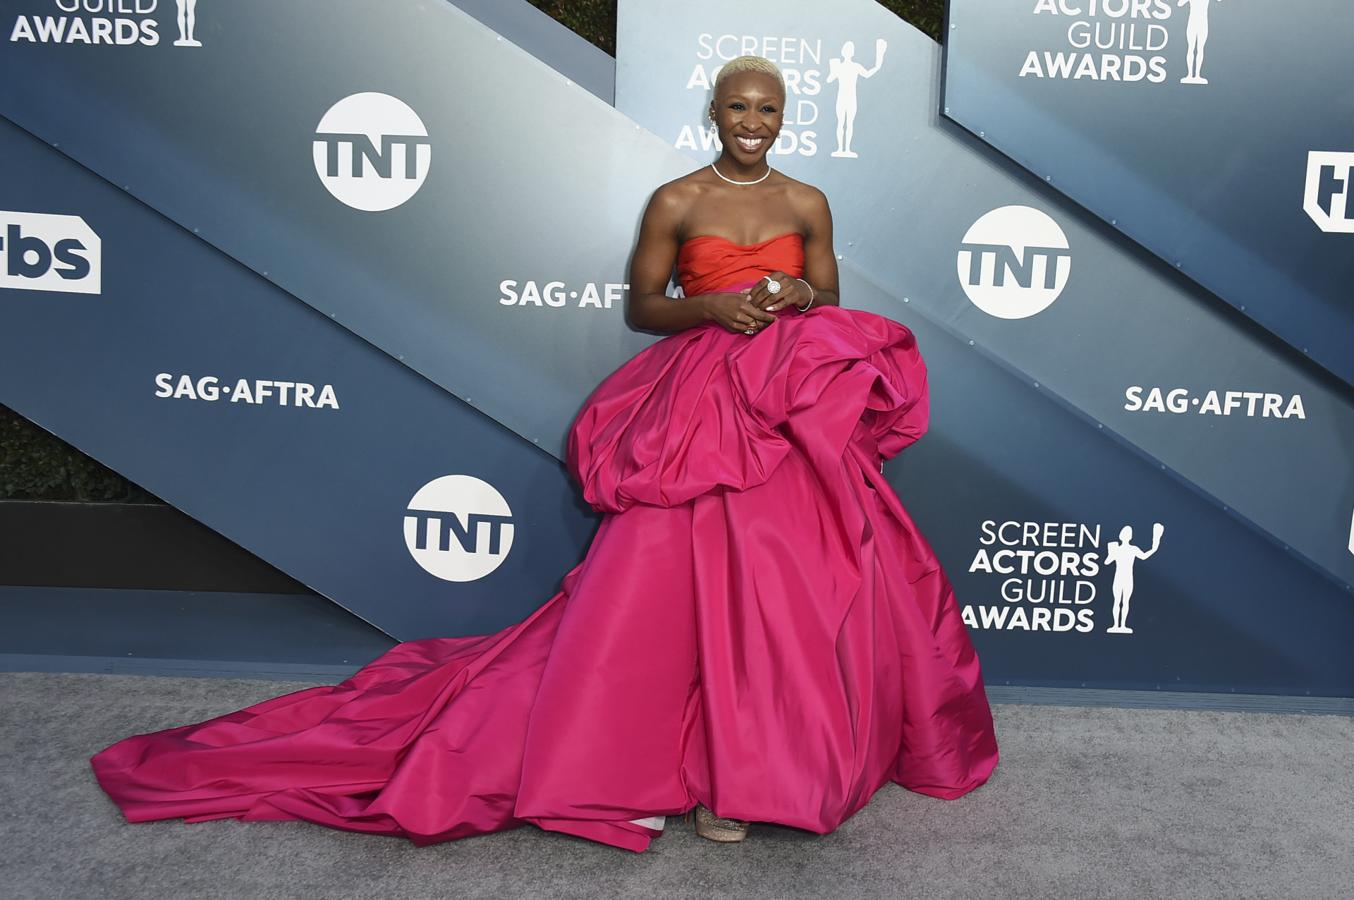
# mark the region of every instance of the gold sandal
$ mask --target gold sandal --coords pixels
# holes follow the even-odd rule
[[[740,842],[746,837],[749,827],[749,822],[734,819],[719,817],[702,804],[698,804],[684,815],[684,820],[688,822],[694,821],[695,830],[698,835],[710,840],[720,842]]]

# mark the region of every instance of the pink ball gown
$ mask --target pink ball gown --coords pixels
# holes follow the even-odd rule
[[[567,463],[592,507],[606,514],[583,560],[562,577],[561,589],[525,620],[491,635],[413,640],[395,646],[340,684],[300,690],[203,722],[125,738],[91,757],[97,780],[131,822],[164,819],[304,820],[335,828],[407,837],[419,846],[530,824],[635,851],[645,850],[670,816],[702,802],[722,816],[830,833],[890,781],[934,797],[954,799],[986,782],[999,755],[978,662],[946,574],[879,468],[926,431],[929,411],[925,366],[911,331],[893,320],[867,312],[824,306],[784,313],[754,337],[709,323],[667,336],[623,364],[588,398],[569,433]],[[678,273],[687,296],[749,285],[773,269],[802,273],[803,249],[799,234],[785,234],[751,246],[705,235],[683,242]]]

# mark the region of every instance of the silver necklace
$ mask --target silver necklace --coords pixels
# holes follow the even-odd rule
[[[719,172],[713,163],[710,166],[717,176],[730,184],[739,185],[750,185],[759,183],[767,178],[771,172],[771,168],[768,164],[767,172],[755,179],[748,181],[739,181],[731,179]]]

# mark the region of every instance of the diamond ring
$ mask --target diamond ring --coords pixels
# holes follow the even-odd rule
[[[750,329],[745,329],[744,333],[747,334],[751,335],[755,333],[755,329],[749,328]]]
[[[779,293],[782,287],[779,282],[770,278],[770,276],[766,276],[768,282],[767,289],[769,293],[774,294]]]

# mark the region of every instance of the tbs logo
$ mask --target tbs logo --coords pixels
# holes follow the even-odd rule
[[[1313,151],[1309,153],[1304,202],[1304,210],[1322,231],[1330,233],[1354,233],[1354,153]]]
[[[431,143],[425,126],[415,111],[398,98],[378,92],[366,92],[351,95],[339,101],[326,112],[317,125],[313,146],[313,162],[321,181],[333,196],[349,207],[366,211],[383,211],[397,207],[413,197],[426,179],[430,163]]]
[[[91,294],[101,294],[101,240],[79,216],[0,211],[0,288]]]

